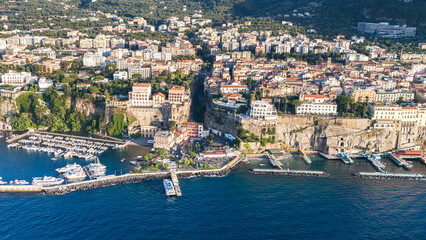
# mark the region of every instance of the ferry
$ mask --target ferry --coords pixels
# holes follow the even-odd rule
[[[0,177],[0,185],[4,185],[8,183],[4,181],[2,181],[2,177]]]
[[[10,181],[10,184],[15,185],[25,185],[29,184],[29,182],[24,180],[19,180],[15,179],[14,181]]]
[[[164,179],[163,182],[164,188],[167,196],[172,196],[176,195],[176,192],[173,185],[171,180],[169,179]]]
[[[37,177],[33,178],[32,185],[36,185],[49,186],[54,186],[62,184],[65,181],[63,180],[65,179],[52,177],[46,176],[42,177]]]

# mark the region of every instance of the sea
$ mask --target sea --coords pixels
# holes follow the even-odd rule
[[[248,173],[251,168],[270,168],[269,163],[263,159],[252,159],[246,164],[240,164],[237,170],[223,177],[197,178],[180,179],[183,197],[166,197],[161,179],[125,185],[119,185],[98,189],[76,192],[60,196],[48,196],[37,194],[0,193],[0,239],[94,239],[98,240],[117,239],[304,239],[426,239],[426,181],[362,179],[352,177],[351,173],[375,170],[365,159],[356,159],[354,164],[347,165],[340,161],[312,157],[313,164],[307,165],[298,155],[282,161],[284,168],[322,170],[330,174],[328,178],[315,177],[256,175]],[[52,155],[16,149],[8,149],[4,137],[0,141],[0,176],[6,181],[21,179],[31,181],[32,177],[56,176],[55,169],[74,162],[85,165],[87,161],[74,159],[51,161]],[[111,150],[100,156],[100,161],[108,167],[107,174],[120,174],[131,169],[129,160],[150,150],[142,147],[127,147],[126,149],[115,151]],[[426,165],[414,160],[412,171],[407,171],[398,167],[388,159],[383,159],[387,170],[393,172],[409,172],[426,174]]]

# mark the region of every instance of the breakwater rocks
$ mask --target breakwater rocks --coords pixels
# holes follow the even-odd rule
[[[92,180],[75,183],[43,188],[42,193],[43,193],[49,196],[54,195],[61,195],[76,191],[88,190],[115,185],[119,185],[140,182],[147,180],[156,179],[163,179],[171,177],[169,172],[158,172],[156,173],[129,174],[117,176],[107,176],[99,178],[95,180]]]
[[[425,175],[413,173],[414,174],[395,173],[391,173],[373,172],[361,172],[357,173],[354,173],[353,176],[356,177],[362,178],[379,179],[397,179],[416,180],[426,180],[426,176]]]
[[[268,169],[253,169],[249,171],[251,172],[249,173],[258,174],[268,174],[277,175],[296,176],[304,176],[323,177],[327,177],[330,175],[329,174],[322,171],[315,171],[295,170],[288,170]]]
[[[128,174],[117,176],[107,176],[98,178],[98,179],[56,186],[54,187],[47,187],[43,188],[42,193],[49,196],[56,195],[61,195],[76,191],[88,190],[116,185],[128,184],[132,183],[141,182],[146,180],[159,179],[163,179],[170,178],[171,176],[170,172],[149,172],[143,173]],[[224,167],[220,169],[210,170],[179,171],[176,172],[177,177],[181,178],[198,177],[218,177],[223,176],[229,173],[231,169]]]

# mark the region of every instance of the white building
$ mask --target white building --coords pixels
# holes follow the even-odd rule
[[[222,94],[233,93],[238,93],[242,92],[245,93],[249,93],[250,90],[249,90],[248,86],[244,85],[223,85],[220,88],[220,92],[221,90]]]
[[[9,71],[9,72],[1,75],[1,82],[3,85],[22,86],[29,83],[37,81],[37,77],[36,76],[32,76],[31,73],[27,72],[17,72],[10,70]]]
[[[396,102],[401,98],[405,101],[412,101],[414,98],[415,94],[410,92],[387,92],[379,93],[381,92],[374,94],[374,102],[390,102],[388,103]]]
[[[124,80],[128,79],[128,75],[127,71],[118,71],[114,73],[113,76],[113,80]]]
[[[99,67],[105,66],[106,60],[106,58],[99,53],[87,52],[86,52],[83,57],[83,64],[84,66],[93,67]]]
[[[318,103],[304,102],[302,105],[296,106],[296,114],[308,114],[327,115],[333,115],[337,114],[337,106],[336,104],[328,103]]]
[[[129,92],[129,100],[132,107],[147,107],[152,106],[152,100],[150,100],[151,96],[151,85],[148,83],[141,83],[133,85],[132,92]]]
[[[404,123],[420,123],[420,122],[424,123],[423,119],[418,119],[424,116],[424,109],[422,114],[419,114],[419,110],[416,106],[412,106],[402,107],[398,105],[389,104],[373,103],[369,103],[368,107],[369,111],[372,116],[372,119],[395,120],[400,120]]]
[[[132,78],[134,74],[140,74],[142,79],[143,79],[151,77],[151,68],[148,66],[130,66],[128,69],[128,78]]]
[[[47,80],[47,79],[43,77],[44,78],[40,78],[38,82],[39,88],[41,92],[43,92],[51,86],[53,85],[53,81],[51,80]]]
[[[277,112],[274,106],[271,102],[263,100],[253,100],[251,104],[251,106],[250,117],[254,119],[273,120],[277,119]]]

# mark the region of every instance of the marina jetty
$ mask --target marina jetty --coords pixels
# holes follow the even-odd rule
[[[268,174],[277,175],[296,176],[304,176],[323,177],[327,177],[330,175],[329,174],[322,171],[318,171],[300,170],[290,170],[268,169],[253,169],[249,171],[251,172],[249,173],[258,174]]]
[[[413,173],[409,174],[403,173],[395,173],[377,172],[361,172],[357,173],[354,173],[353,176],[356,177],[362,178],[379,179],[399,179],[418,180],[425,180],[426,176],[421,174]]]
[[[15,192],[28,193],[41,192],[43,189],[44,188],[40,185],[0,185],[0,192]]]
[[[115,175],[100,177],[94,180],[90,180],[51,187],[44,187],[39,191],[49,196],[56,195],[61,195],[76,191],[88,190],[116,185],[120,185],[141,182],[147,180],[172,178],[176,187],[177,182],[177,178],[202,177],[216,177],[223,176],[229,173],[231,169],[227,165],[219,169],[200,170],[188,171],[177,171],[172,173],[168,172],[155,172],[133,173],[126,174],[117,176]],[[179,188],[179,195],[181,196],[180,186]]]

